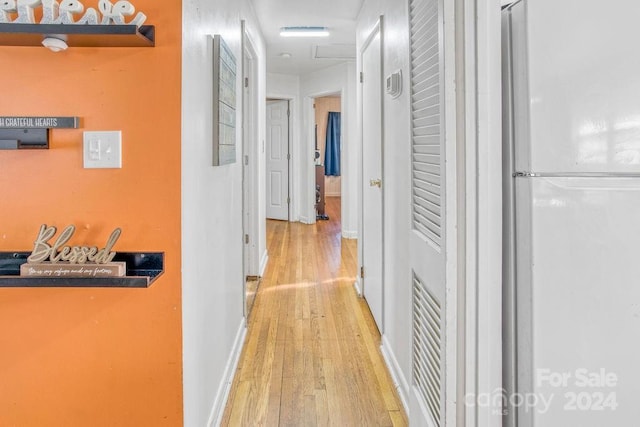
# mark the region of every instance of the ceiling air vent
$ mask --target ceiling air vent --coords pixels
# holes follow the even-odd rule
[[[313,59],[322,59],[345,60],[356,60],[356,48],[355,44],[329,44],[327,45],[315,45],[312,49],[312,55]]]

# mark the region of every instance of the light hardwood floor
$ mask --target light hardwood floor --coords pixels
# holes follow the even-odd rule
[[[311,225],[268,220],[267,229],[270,261],[260,286],[250,319],[245,345],[234,380],[222,423],[223,426],[407,426],[406,417],[379,350],[380,336],[364,300],[358,298],[353,287],[357,269],[357,241],[340,239],[340,198],[328,198],[327,209],[330,220]]]

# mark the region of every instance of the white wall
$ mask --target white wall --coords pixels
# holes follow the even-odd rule
[[[290,115],[292,134],[290,140],[291,167],[290,171],[291,199],[291,221],[300,221],[300,185],[301,181],[300,154],[301,115],[300,80],[299,76],[283,74],[268,73],[266,79],[266,92],[268,98],[287,99],[290,101],[290,105],[291,115]]]
[[[343,223],[342,230],[343,237],[348,238],[358,238],[358,232],[360,221],[358,205],[360,199],[359,182],[359,177],[361,176],[360,165],[360,155],[359,150],[360,142],[357,112],[358,98],[357,94],[358,78],[356,63],[348,63],[347,68],[346,93],[349,98],[345,101],[343,98],[343,110],[347,106],[347,116],[348,120],[346,133],[341,136],[347,139],[346,152],[342,151],[346,160],[345,167],[349,169],[348,174],[348,180],[342,183],[342,195],[343,205],[342,212],[343,218],[347,218],[347,224]],[[341,120],[345,120],[344,111]]]
[[[379,20],[380,15],[384,15],[383,28],[383,76],[402,69],[402,94],[395,99],[383,94],[383,157],[384,167],[383,178],[385,194],[384,221],[385,246],[384,251],[384,317],[383,350],[400,386],[399,391],[407,403],[410,395],[412,334],[412,283],[409,248],[411,216],[410,206],[411,200],[411,136],[410,132],[409,69],[408,2],[399,3],[394,0],[367,0],[359,15],[357,27],[358,65],[360,70],[360,57],[363,44]],[[358,109],[358,123],[362,123],[361,111]],[[361,85],[358,84],[358,99],[361,99]],[[358,127],[358,138],[361,139],[361,127]]]
[[[259,58],[258,94],[260,99],[265,99],[265,46],[250,0],[183,0],[182,130],[182,187],[183,361],[184,425],[198,427],[214,424],[224,409],[228,382],[232,378],[234,357],[238,355],[244,333],[243,305],[242,188],[242,167],[240,162],[242,150],[241,126],[237,130],[237,160],[235,164],[217,167],[212,167],[212,58],[206,35],[220,33],[234,53],[238,64],[237,75],[241,77],[241,20],[245,19]],[[237,77],[237,123],[241,123],[242,99],[241,79]],[[265,103],[261,103],[258,112],[260,141],[264,140]],[[261,248],[265,247],[266,236],[262,235]],[[259,165],[264,172],[264,155]],[[259,211],[264,219],[264,205]],[[264,199],[263,191],[259,200]]]

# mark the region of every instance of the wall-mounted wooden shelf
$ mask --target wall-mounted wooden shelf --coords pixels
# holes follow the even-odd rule
[[[116,254],[114,261],[126,262],[127,269],[125,277],[77,278],[51,277],[20,277],[20,266],[25,263],[31,252],[0,252],[0,287],[97,287],[120,288],[148,288],[164,271],[164,253],[160,252],[130,253],[124,252]]]
[[[24,24],[0,23],[0,46],[42,46],[42,40],[46,37],[54,37],[64,39],[69,47],[155,47],[155,27],[151,25],[138,27],[134,25],[84,25],[62,24]]]

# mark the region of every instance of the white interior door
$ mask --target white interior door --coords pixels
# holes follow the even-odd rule
[[[243,22],[243,88],[242,107],[243,111],[242,118],[243,139],[242,148],[243,159],[242,163],[243,173],[243,228],[244,254],[243,264],[245,276],[259,276],[259,258],[258,254],[259,238],[259,216],[258,173],[259,145],[256,125],[257,121],[259,101],[255,85],[257,78],[257,69],[255,49],[245,31]]]
[[[363,200],[363,216],[362,259],[364,270],[362,285],[363,295],[369,306],[379,330],[383,331],[383,221],[382,213],[383,205],[382,174],[382,99],[381,38],[379,25],[365,46],[362,55],[362,86],[363,136],[362,146],[363,152],[362,158],[363,164],[362,172],[363,182],[362,196]]]
[[[288,220],[289,202],[289,134],[288,111],[288,101],[284,100],[267,102],[267,127],[266,150],[266,217],[270,219]]]
[[[445,243],[445,161],[444,108],[442,104],[444,95],[443,24],[443,0],[410,0],[411,48],[411,74],[412,150],[411,170],[412,176],[412,230],[410,239],[411,265],[413,272],[413,370],[412,377],[414,389],[411,401],[411,414],[421,414],[437,427],[446,425],[444,399],[445,359]]]
[[[249,237],[252,235],[251,230],[251,220],[252,212],[251,205],[252,183],[252,176],[248,161],[250,153],[249,147],[251,142],[251,125],[249,117],[251,116],[251,99],[248,84],[244,86],[243,97],[243,160],[243,174],[243,228],[245,236],[244,257],[243,261],[244,273],[245,278],[250,275],[251,265],[249,241]],[[251,66],[251,61],[248,51],[243,51],[243,69],[245,82],[249,77],[249,70]]]

